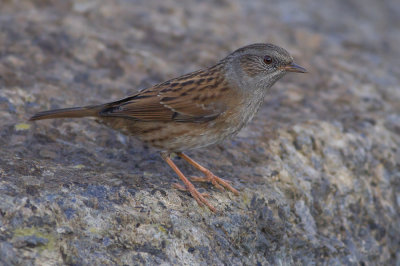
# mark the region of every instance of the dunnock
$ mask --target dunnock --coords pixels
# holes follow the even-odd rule
[[[120,100],[104,104],[90,106],[46,111],[35,114],[30,120],[36,120],[54,118],[96,117],[105,124],[126,134],[135,136],[149,145],[161,150],[161,156],[177,174],[185,186],[176,184],[177,188],[189,191],[199,205],[205,204],[212,212],[217,210],[205,199],[206,194],[200,193],[178,168],[170,158],[170,154],[174,152],[203,173],[205,177],[196,177],[191,180],[210,182],[219,189],[226,188],[238,196],[239,192],[226,181],[218,177],[183,153],[183,151],[200,148],[221,142],[225,139],[236,135],[253,117],[261,105],[266,94],[271,86],[288,72],[306,73],[305,69],[293,63],[293,59],[286,50],[274,45],[261,43],[245,46],[235,51],[211,67],[190,73],[143,90],[133,95]]]

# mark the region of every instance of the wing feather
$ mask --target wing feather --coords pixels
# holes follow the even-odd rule
[[[173,79],[142,91],[134,95],[106,105],[100,114],[102,116],[106,116],[121,117],[143,121],[151,121],[166,122],[170,121],[185,122],[201,122],[213,120],[229,108],[226,99],[224,100],[223,96],[228,96],[234,98],[235,91],[230,88],[228,82],[223,79],[221,73],[223,67],[220,63],[210,68],[190,73],[175,79]]]

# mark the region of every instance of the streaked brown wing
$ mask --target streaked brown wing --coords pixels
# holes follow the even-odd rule
[[[165,122],[169,121],[186,122],[202,122],[212,120],[225,111],[228,107],[226,103],[222,98],[222,92],[230,90],[227,83],[218,72],[222,70],[220,64],[211,68],[191,73],[144,90],[135,95],[106,105],[100,115],[105,116],[121,117],[146,121],[154,121]]]

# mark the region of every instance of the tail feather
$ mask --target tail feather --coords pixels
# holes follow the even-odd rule
[[[37,120],[47,119],[60,118],[77,118],[82,117],[95,116],[93,117],[99,116],[99,112],[103,109],[103,105],[99,105],[95,106],[79,107],[71,108],[59,109],[44,111],[37,113],[34,115],[29,119],[30,121]]]

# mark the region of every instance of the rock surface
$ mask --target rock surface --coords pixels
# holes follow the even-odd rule
[[[214,1],[142,0],[8,1],[1,2],[0,24],[0,265],[112,265],[116,264],[257,265],[317,264],[332,265],[400,265],[400,11],[398,0],[301,1],[225,0]],[[53,120],[30,123],[26,120],[36,112],[45,109],[93,104],[120,98],[150,85],[214,63],[234,49],[255,42],[272,42],[288,49],[299,64],[310,70],[308,75],[289,75],[275,85],[258,115],[234,140],[189,154],[219,175],[231,181],[241,192],[240,197],[200,184],[195,185],[211,194],[210,202],[220,210],[218,216],[199,206],[189,195],[171,187],[177,178],[155,151],[92,120]],[[185,174],[198,174],[194,169],[175,159]]]

